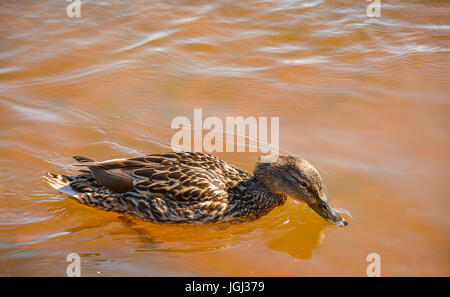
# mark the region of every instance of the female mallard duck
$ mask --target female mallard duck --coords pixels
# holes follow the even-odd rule
[[[168,224],[187,224],[244,221],[256,219],[266,214],[275,207],[283,204],[288,196],[304,202],[328,222],[342,226],[348,224],[328,205],[321,178],[317,170],[304,159],[290,156],[279,156],[276,162],[270,163],[257,162],[253,176],[210,154],[186,152],[173,152],[128,159],[116,159],[99,162],[80,156],[73,157],[79,162],[74,166],[86,166],[89,170],[82,170],[82,174],[74,176],[60,175],[48,173],[43,177],[52,187],[71,196],[75,201],[104,210],[129,214],[146,221]]]

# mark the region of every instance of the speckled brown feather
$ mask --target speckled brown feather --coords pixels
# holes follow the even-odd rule
[[[155,154],[137,158],[109,160],[102,162],[95,162],[90,159],[78,156],[74,157],[80,163],[76,166],[85,166],[91,169],[95,168],[107,172],[106,177],[100,184],[93,173],[86,173],[74,176],[47,174],[44,178],[55,188],[70,195],[74,199],[83,204],[104,210],[130,214],[143,220],[159,223],[172,224],[187,223],[191,224],[200,223],[212,223],[222,221],[235,221],[252,220],[265,214],[274,207],[283,203],[287,196],[273,194],[263,190],[261,185],[254,179],[252,175],[241,170],[212,155],[203,153],[179,152],[175,153]],[[107,174],[116,175],[118,170],[129,177],[135,190],[122,193],[115,192],[109,182]]]

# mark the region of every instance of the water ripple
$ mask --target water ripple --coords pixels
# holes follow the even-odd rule
[[[180,31],[177,29],[174,29],[170,30],[166,30],[147,34],[147,35],[138,41],[132,44],[123,47],[117,50],[116,53],[126,52],[127,51],[138,48],[147,44],[155,40],[157,40],[162,39],[171,35],[174,33]]]

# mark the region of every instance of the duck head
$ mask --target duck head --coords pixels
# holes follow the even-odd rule
[[[281,154],[275,162],[265,163],[259,161],[256,166],[254,172],[255,177],[267,187],[270,192],[278,194],[285,194],[293,198],[301,201],[305,203],[325,220],[333,224],[341,226],[346,226],[347,222],[338,214],[332,209],[328,203],[321,176],[317,170],[312,165],[302,158],[282,155]]]

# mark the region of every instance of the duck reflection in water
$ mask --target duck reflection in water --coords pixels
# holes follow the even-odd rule
[[[270,241],[267,245],[271,249],[284,252],[296,258],[303,259],[312,259],[312,254],[314,249],[321,247],[325,244],[325,232],[326,224],[310,224],[304,224],[293,227],[287,226],[290,229],[282,233],[283,235]],[[295,224],[287,224],[291,226]]]

